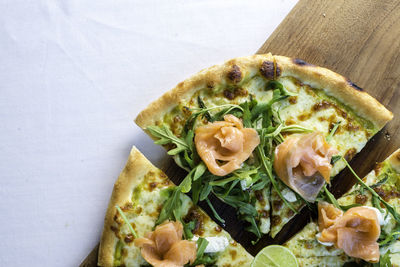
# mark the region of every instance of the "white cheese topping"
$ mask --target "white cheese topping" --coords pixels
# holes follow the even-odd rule
[[[282,193],[283,196],[286,200],[290,202],[294,202],[297,201],[297,198],[293,191],[292,191],[288,188],[284,188],[281,193]]]
[[[229,244],[229,240],[224,236],[221,236],[217,237],[205,237],[205,239],[209,242],[204,252],[207,253],[214,253],[224,251],[225,249]],[[198,236],[194,236],[191,240],[196,241],[200,238]]]
[[[252,184],[248,185],[247,186],[247,181],[245,180],[240,180],[240,184],[242,189],[245,190],[246,190],[250,187],[251,187]]]
[[[321,242],[319,239],[319,238],[321,235],[321,233],[318,233],[316,236],[318,242],[323,245],[326,246],[332,246],[335,244],[331,242]]]

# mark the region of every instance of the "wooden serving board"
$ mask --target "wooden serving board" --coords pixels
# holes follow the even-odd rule
[[[288,56],[302,59],[312,64],[326,67],[349,78],[356,84],[384,104],[395,116],[393,120],[367,144],[365,148],[352,160],[351,164],[361,177],[368,173],[373,167],[375,163],[383,160],[400,146],[400,0],[337,0],[333,1],[325,0],[300,0],[294,8],[257,52]],[[255,254],[264,246],[274,243],[282,243],[305,225],[309,219],[310,213],[306,209],[287,225],[275,239],[264,238],[254,246],[250,245],[251,235],[244,231],[241,223],[236,220],[235,211],[215,199],[215,207],[226,221],[225,229],[231,233],[234,238],[245,246],[251,254]],[[343,170],[335,180],[333,190],[336,196],[343,194],[354,184],[354,180],[348,170]],[[165,171],[174,182],[179,183],[186,174],[172,162]],[[97,266],[97,257],[98,245],[79,266],[90,267]],[[212,214],[208,208],[204,207],[208,214]]]

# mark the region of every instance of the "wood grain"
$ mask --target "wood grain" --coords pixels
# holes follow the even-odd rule
[[[256,53],[264,53],[270,52],[274,54],[300,58],[312,64],[329,68],[349,78],[355,83],[377,99],[393,112],[395,118],[381,132],[376,135],[356,157],[352,160],[351,165],[362,176],[368,173],[377,161],[381,161],[400,146],[400,12],[400,1],[394,0],[354,0],[350,1],[342,0],[329,1],[323,0],[301,0],[293,9]],[[306,224],[310,217],[311,213],[305,210],[287,225],[275,239],[264,238],[255,247],[250,244],[251,235],[245,232],[241,223],[236,220],[235,211],[215,199],[216,208],[227,222],[224,226],[236,240],[240,242],[253,254],[266,245],[274,243],[282,243]],[[349,171],[344,170],[335,179],[333,189],[336,196],[341,195],[351,187],[354,181]],[[180,182],[185,173],[172,162],[165,171],[174,182]],[[85,267],[96,266],[98,245],[79,266]],[[209,207],[203,207],[211,215]]]

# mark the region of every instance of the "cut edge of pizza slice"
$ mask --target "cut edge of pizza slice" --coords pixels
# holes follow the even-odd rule
[[[300,266],[341,266],[347,262],[361,261],[359,259],[350,257],[341,249],[329,244],[324,244],[317,240],[320,233],[317,221],[313,221],[308,224],[288,241],[284,245],[294,253],[298,260]],[[385,207],[374,201],[370,192],[356,183],[350,190],[337,200],[338,204],[348,210],[351,207],[361,206],[376,207],[382,209],[384,212],[381,219],[381,234],[378,240],[381,260],[386,260],[390,257],[392,266],[400,266],[400,240],[398,240],[400,233],[400,225],[388,211]],[[377,164],[375,168],[362,179],[364,183],[374,190],[380,196],[395,209],[397,213],[400,213],[400,149],[398,149],[382,162]],[[384,267],[390,265],[380,265]]]
[[[182,226],[178,231],[183,239],[192,242],[196,242],[196,254],[202,246],[203,253],[196,255],[195,264],[203,264],[212,263],[218,266],[223,266],[228,263],[237,266],[249,266],[253,257],[225,231],[217,224],[202,210],[198,207],[194,206],[190,198],[179,191],[170,179],[159,169],[153,165],[134,146],[131,151],[126,165],[115,183],[104,221],[104,226],[99,249],[98,266],[139,266],[148,265],[140,250],[150,242],[171,242],[171,233],[162,232],[160,226],[167,224]],[[179,246],[174,247],[174,242],[169,250],[161,252],[167,259],[179,257],[187,251],[185,247]],[[161,260],[153,255],[149,255],[150,248],[144,252],[152,260]],[[166,234],[168,238],[164,239]]]
[[[250,227],[258,238],[263,234],[270,233],[273,238],[282,228],[306,203],[287,186],[281,182],[271,169],[273,158],[270,142],[275,145],[291,135],[310,131],[319,132],[326,138],[330,137],[330,143],[338,150],[338,154],[349,160],[363,148],[369,139],[379,131],[394,116],[383,105],[348,79],[328,69],[312,65],[301,60],[269,54],[236,58],[215,66],[203,70],[179,84],[152,103],[137,116],[135,122],[159,144],[164,146],[174,158],[177,164],[188,171],[190,175],[202,173],[196,168],[204,169],[199,160],[199,150],[195,141],[198,128],[212,122],[234,123],[233,119],[223,115],[239,116],[244,127],[256,129],[260,137],[260,146],[242,166],[250,166],[250,170],[234,174],[240,181],[241,189],[232,174],[218,182],[216,178],[207,178],[204,186],[215,185],[222,187],[221,194],[215,195],[231,206],[241,206],[245,198],[249,204],[255,199],[254,209],[238,209],[239,217],[247,218],[257,213],[258,227]],[[238,198],[236,193],[233,199],[240,199],[241,203],[224,199],[233,184],[233,190],[251,190],[250,196]],[[338,162],[333,165],[331,173],[332,177],[345,167],[344,162]],[[261,167],[252,165],[262,151],[266,152],[266,160],[262,159]],[[252,190],[253,181],[264,180],[265,189]],[[258,168],[265,177],[254,175],[251,171]],[[220,169],[221,161],[216,160],[213,169]],[[191,182],[189,177],[185,182],[189,191]],[[286,198],[279,189],[286,189]],[[220,172],[220,178],[228,172]],[[207,135],[208,129],[202,132]],[[217,155],[223,159],[225,155]],[[252,143],[245,140],[244,144]],[[212,171],[208,163],[207,168]],[[248,174],[246,179],[243,174]]]

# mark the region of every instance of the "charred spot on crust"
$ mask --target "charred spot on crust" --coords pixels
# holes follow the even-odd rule
[[[235,65],[233,65],[231,70],[229,71],[227,75],[228,79],[234,83],[238,83],[240,82],[242,78],[242,74],[240,69],[239,66]]]
[[[302,66],[313,66],[313,65],[301,59],[295,58],[292,59],[292,60],[294,64]]]
[[[276,62],[276,64],[275,63],[271,61],[264,61],[261,66],[260,69],[261,74],[266,78],[269,79],[274,79],[278,77],[281,75],[281,70]],[[275,65],[276,65],[276,70],[275,68],[274,64]],[[276,77],[275,76],[276,74]]]
[[[216,86],[215,85],[213,81],[208,81],[206,86],[207,86],[208,89],[212,89]]]
[[[348,79],[347,78],[347,82],[350,86],[359,91],[365,91],[360,87],[358,86],[350,80]]]

